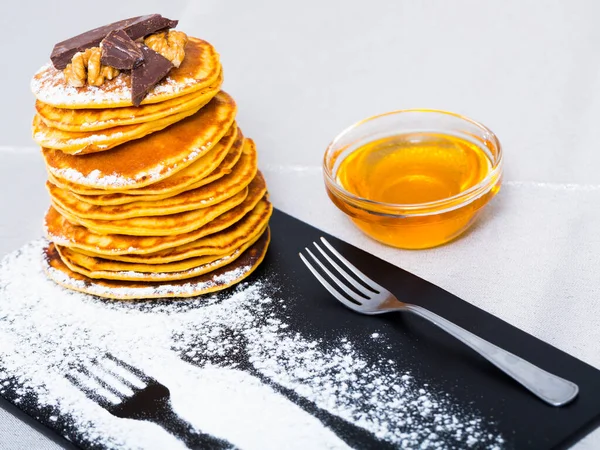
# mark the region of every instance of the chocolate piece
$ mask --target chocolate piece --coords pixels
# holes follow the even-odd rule
[[[143,62],[139,66],[132,69],[131,78],[132,102],[134,106],[139,106],[149,91],[151,89],[163,79],[174,66],[169,60],[145,45],[140,46],[143,56]]]
[[[129,70],[142,63],[143,59],[143,55],[141,50],[138,46],[127,34],[124,30],[111,31],[101,43],[102,51],[101,60],[101,64],[123,70]]]
[[[61,70],[65,68],[71,61],[74,54],[92,47],[96,47],[111,31],[122,30],[133,40],[141,38],[158,31],[176,27],[178,21],[165,18],[158,14],[151,14],[153,15],[140,16],[127,19],[116,22],[88,31],[79,35],[58,43],[54,47],[51,56],[51,60],[55,68]]]

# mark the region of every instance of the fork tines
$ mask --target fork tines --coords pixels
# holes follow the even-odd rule
[[[325,238],[321,237],[320,240],[333,257],[328,254],[318,243],[313,242],[314,246],[333,270],[327,267],[309,248],[305,248],[307,255],[315,262],[322,271],[339,289],[333,286],[309,261],[302,253],[298,254],[303,262],[322,285],[337,299],[349,308],[354,309],[365,301],[371,298],[378,293],[385,292],[384,288],[368,277],[339,253]],[[334,271],[343,278],[345,282],[333,273]]]
[[[135,392],[147,386],[148,378],[140,370],[107,353],[106,357],[92,362],[81,367],[80,371],[67,374],[65,377],[88,397],[105,408],[119,404],[124,399],[133,396]]]

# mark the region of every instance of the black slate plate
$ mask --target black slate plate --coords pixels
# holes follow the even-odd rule
[[[279,211],[275,211],[271,222],[272,240],[265,262],[248,281],[275,278],[279,281],[278,295],[288,300],[285,319],[292,330],[326,341],[341,335],[352,336],[357,349],[374,360],[383,356],[367,337],[376,332],[385,335],[389,342],[399,343],[384,350],[386,359],[409,362],[416,376],[450,394],[459,404],[474,408],[491,421],[506,440],[506,447],[517,449],[559,449],[568,447],[600,424],[600,371],[504,322],[434,285]],[[580,396],[568,406],[556,408],[546,405],[465,346],[421,318],[407,314],[393,314],[377,317],[362,316],[345,309],[319,285],[299,259],[298,252],[323,235],[359,268],[400,297],[425,307],[469,330],[547,370],[577,383],[580,388]],[[85,448],[86,444],[78,439],[76,430],[70,430],[67,421],[49,422],[50,411],[33,408],[34,402],[23,401],[17,407],[59,433],[68,433],[72,441]],[[299,402],[300,406],[311,412],[311,404]],[[14,393],[9,392],[4,395],[10,402]],[[61,438],[60,444],[71,446]]]

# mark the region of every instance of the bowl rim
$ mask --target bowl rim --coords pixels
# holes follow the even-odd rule
[[[326,148],[323,159],[323,171],[326,185],[333,188],[345,201],[354,204],[354,206],[374,214],[385,216],[410,216],[438,214],[459,208],[483,195],[493,187],[500,182],[503,168],[503,151],[501,143],[494,132],[479,122],[457,113],[438,109],[430,109],[415,108],[411,109],[400,109],[368,117],[357,122],[347,127],[334,138]],[[332,152],[338,142],[350,132],[368,122],[392,115],[415,112],[420,113],[431,113],[451,116],[470,123],[488,134],[490,139],[497,150],[497,155],[490,171],[480,182],[461,192],[452,196],[429,202],[406,204],[381,202],[361,197],[347,190],[339,184],[329,169],[328,164]],[[368,207],[377,207],[378,211],[374,211]]]

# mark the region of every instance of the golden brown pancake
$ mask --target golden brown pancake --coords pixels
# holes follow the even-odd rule
[[[110,260],[151,265],[160,265],[190,258],[195,258],[210,255],[218,255],[230,253],[247,241],[261,233],[267,225],[273,209],[271,204],[264,196],[254,208],[234,224],[223,230],[203,237],[195,241],[176,247],[168,249],[155,253],[140,255],[109,255]],[[77,248],[78,253],[97,258],[106,258],[106,255],[101,255]]]
[[[182,170],[204,155],[222,138],[234,121],[236,110],[235,102],[229,95],[221,91],[208,104],[195,114],[182,120],[163,131],[151,134],[142,139],[127,142],[107,152],[99,152],[86,155],[70,155],[54,149],[44,148],[42,152],[49,172],[56,178],[66,180],[82,186],[109,191],[119,191],[147,186],[169,177]]]
[[[52,64],[48,63],[35,74],[31,83],[31,88],[37,99],[47,104],[60,108],[70,108],[74,109],[87,108],[111,108],[132,106],[131,95],[131,76],[127,73],[123,72],[115,78],[98,87],[88,85],[78,88],[68,85],[65,79],[63,71],[54,68]],[[221,67],[218,54],[209,43],[190,36],[185,49],[185,57],[179,68],[175,68],[170,71],[167,77],[153,88],[143,100],[142,105],[162,102],[200,90],[214,84],[218,78],[221,71]]]
[[[214,83],[201,90],[162,102],[144,105],[137,107],[132,106],[118,108],[96,109],[75,109],[57,108],[37,100],[35,105],[37,113],[46,126],[60,130],[74,132],[84,132],[104,130],[110,128],[149,122],[181,112],[201,107],[208,103],[218,92],[222,83],[222,75]]]
[[[240,159],[230,174],[214,182],[198,188],[185,191],[180,194],[163,199],[136,202],[120,205],[99,206],[84,202],[72,196],[70,192],[47,182],[46,185],[53,203],[62,210],[80,219],[107,220],[119,220],[140,217],[163,216],[201,209],[218,204],[232,197],[244,189],[250,183],[257,173],[257,157],[253,142],[249,140]]]
[[[247,195],[249,189],[245,188],[243,190],[231,197],[215,205],[206,208],[169,215],[163,216],[141,217],[113,220],[105,220],[85,219],[72,215],[53,202],[53,207],[70,222],[81,225],[98,234],[120,234],[132,236],[161,236],[176,235],[190,232],[202,227],[223,213],[242,203]]]
[[[139,139],[149,134],[159,131],[196,113],[201,107],[198,106],[192,109],[168,116],[154,121],[131,125],[120,126],[94,132],[71,132],[50,128],[44,124],[39,115],[34,116],[33,127],[33,138],[41,147],[56,149],[71,155],[82,155],[106,151],[126,142]]]
[[[72,271],[63,263],[53,243],[45,249],[44,260],[44,269],[50,278],[64,287],[77,291],[105,298],[123,300],[161,298],[180,298],[191,297],[221,290],[240,282],[254,271],[264,259],[270,239],[269,229],[237,259],[232,263],[201,276],[183,280],[167,282],[139,282],[107,280],[94,280]]]
[[[156,265],[139,263],[126,263],[84,254],[69,248],[56,245],[58,252],[69,267],[73,264],[89,271],[110,271],[114,272],[133,271],[138,272],[161,273],[183,271],[210,263],[228,255],[208,255],[200,257],[192,258],[176,262]],[[82,274],[87,275],[83,271]]]
[[[214,173],[221,173],[221,177],[231,171],[241,155],[244,141],[241,131],[234,122],[224,137],[205,154],[184,169],[167,178],[155,183],[136,189],[125,190],[121,192],[99,189],[87,188],[65,180],[54,177],[52,173],[48,173],[49,179],[52,183],[71,192],[74,196],[87,203],[102,205],[114,205],[130,203],[136,201],[145,201],[153,199],[166,198],[208,183],[215,180],[210,180]]]
[[[208,262],[206,257],[193,258],[159,266],[118,262],[98,258],[94,258],[80,254],[65,247],[57,247],[60,256],[69,269],[93,279],[128,281],[170,281],[186,279],[205,274],[231,263],[236,259],[262,235],[258,235],[250,241],[244,243],[230,254],[222,255],[218,258]],[[136,268],[149,270],[144,272],[135,270]],[[165,270],[159,271],[160,267],[164,266]]]
[[[170,248],[180,246],[199,239],[205,236],[221,231],[239,221],[246,214],[251,211],[266,193],[266,184],[259,171],[257,175],[248,187],[248,195],[243,203],[219,216],[206,225],[192,232],[171,236],[144,236],[104,235],[93,232],[84,227],[73,224],[51,207],[46,215],[45,228],[48,239],[62,246],[78,248],[101,255],[119,255],[134,254],[138,255],[158,252]]]

